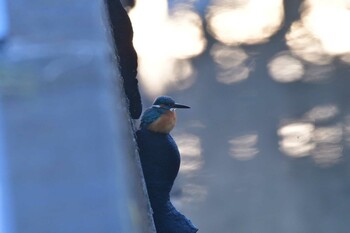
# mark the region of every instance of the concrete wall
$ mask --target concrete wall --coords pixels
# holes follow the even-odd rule
[[[124,100],[121,94],[113,57],[113,50],[110,44],[103,1],[63,0],[42,1],[36,0],[11,0],[8,5],[10,28],[10,35],[0,55],[1,126],[0,151],[8,172],[0,182],[8,191],[8,206],[3,219],[14,227],[7,233],[58,233],[97,232],[101,233],[152,232],[152,225],[147,214],[148,206],[145,200],[140,170],[135,162],[136,154]]]

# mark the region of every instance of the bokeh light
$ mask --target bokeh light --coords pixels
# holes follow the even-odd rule
[[[344,130],[342,124],[332,124],[325,126],[318,126],[310,122],[296,121],[283,126],[278,130],[278,134],[280,137],[279,146],[280,144],[280,150],[285,154],[292,157],[299,157],[310,156],[316,164],[322,167],[326,167],[338,163],[341,159],[343,155],[343,147],[342,143],[344,134]],[[312,109],[305,114],[306,119],[314,120],[315,123],[322,123],[333,118],[338,114],[337,109],[334,105],[327,105],[323,106],[319,106]],[[321,114],[317,116],[317,118],[315,114]],[[345,128],[345,134],[346,132],[346,126]]]
[[[283,9],[283,0],[271,0],[267,1],[255,0],[230,1],[222,0],[214,0],[209,7],[207,15],[208,27],[208,31],[218,40],[223,43],[230,45],[234,45],[242,43],[247,44],[253,44],[266,42],[270,36],[274,34],[278,30],[282,23],[284,14]]]
[[[179,5],[173,9],[172,14],[169,13],[167,1],[161,0],[145,1],[147,0],[137,0],[135,6],[129,13],[134,30],[134,45],[139,57],[139,66],[138,70],[141,82],[149,96],[154,97],[164,92],[170,88],[184,89],[189,87],[193,82],[195,72],[192,65],[188,59],[196,56],[203,52],[206,46],[206,41],[204,38],[201,18],[189,5]]]
[[[301,80],[304,74],[304,67],[302,62],[291,55],[287,53],[281,53],[272,59],[268,65],[269,72],[272,78],[277,81],[285,83],[294,81]]]
[[[248,58],[247,53],[242,49],[238,47],[232,47],[217,43],[212,46],[210,53],[214,61],[218,67],[218,73],[216,78],[218,82],[226,84],[230,84],[237,83],[244,80],[248,78],[250,72],[250,68],[245,64]]]
[[[278,130],[278,134],[281,138],[279,143],[281,151],[287,155],[293,157],[301,157],[305,156],[310,155],[311,151],[315,148],[315,144],[312,140],[313,134],[315,127],[313,124],[305,122],[295,122],[283,126]]]
[[[247,134],[235,137],[230,140],[229,139],[230,149],[230,155],[234,158],[240,160],[249,160],[253,158],[257,155],[259,151],[256,147],[256,146],[258,142],[258,135],[255,133],[249,133],[251,134]]]
[[[337,144],[328,144],[324,145],[322,144],[317,146],[313,152],[313,154],[312,158],[313,158],[316,164],[322,167],[327,167],[335,164],[339,162],[341,159],[343,152],[343,148],[341,145]]]
[[[320,127],[315,129],[314,136],[314,140],[317,146],[311,155],[316,163],[321,166],[328,166],[334,164],[338,162],[342,156],[343,148],[342,144],[343,132],[342,126],[339,124],[326,127]]]
[[[347,147],[350,147],[350,115],[348,115],[345,117],[344,124],[344,134],[345,142]]]
[[[328,105],[323,105],[317,106],[305,113],[305,118],[315,122],[323,122],[329,120],[333,118],[339,114],[339,108],[335,105],[330,104]]]
[[[340,57],[340,60],[345,63],[350,64],[350,53],[348,53],[343,55]]]
[[[342,127],[339,125],[334,125],[336,126],[323,127],[319,127],[315,129],[313,138],[315,142],[320,143],[329,143],[333,144],[340,143],[342,139]]]
[[[181,162],[180,173],[187,174],[185,175],[190,175],[201,168],[203,164],[203,160],[201,155],[202,151],[201,145],[201,141],[199,137],[195,135],[187,133],[179,133],[174,135],[174,137],[176,140],[181,156]]]
[[[289,32],[286,36],[287,43],[292,52],[304,60],[311,63],[321,65],[330,64],[336,56],[340,56],[343,61],[347,62],[346,56],[350,51],[350,31],[346,29],[350,23],[350,19],[349,0],[324,0],[320,1],[314,0],[306,0],[303,5],[301,19],[293,23]]]
[[[291,50],[291,52],[301,58],[305,61],[315,64],[319,65],[323,65],[328,64],[332,62],[333,58],[325,52],[322,46],[320,41],[312,35],[312,34],[305,26],[302,22],[297,21],[293,23],[289,31],[286,35],[287,44]]]
[[[346,29],[350,23],[350,14],[349,5],[350,1],[346,0],[322,0],[324,1],[307,0],[305,6],[305,12],[303,16],[303,21],[306,27],[311,31],[314,36],[320,40],[325,51],[329,54],[335,55],[350,52],[350,31]]]

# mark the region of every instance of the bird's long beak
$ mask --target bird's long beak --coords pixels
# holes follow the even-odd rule
[[[173,107],[174,108],[181,108],[186,109],[191,108],[189,106],[177,103],[175,103]]]

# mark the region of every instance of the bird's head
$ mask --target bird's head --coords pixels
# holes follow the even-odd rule
[[[161,96],[156,98],[151,107],[146,110],[143,114],[141,120],[141,128],[147,128],[153,131],[165,133],[169,133],[175,125],[176,121],[176,117],[175,110],[179,108],[186,109],[190,108],[190,107],[182,104],[176,103],[172,97],[166,96]]]
[[[157,108],[161,108],[167,110],[173,110],[179,108],[183,108],[187,109],[191,107],[181,104],[175,103],[175,102],[173,98],[168,96],[160,96],[156,98],[152,106],[152,107]]]

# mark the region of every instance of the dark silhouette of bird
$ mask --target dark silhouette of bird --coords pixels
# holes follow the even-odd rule
[[[184,109],[191,107],[176,103],[170,96],[160,96],[154,101],[153,105],[144,112],[141,119],[140,129],[136,133],[137,141],[141,163],[146,183],[148,193],[152,209],[155,226],[158,233],[194,233],[199,230],[182,214],[175,209],[170,200],[170,193],[175,179],[178,173],[180,165],[180,154],[177,146],[174,140],[170,134],[176,123],[176,116],[175,109],[181,108]]]

